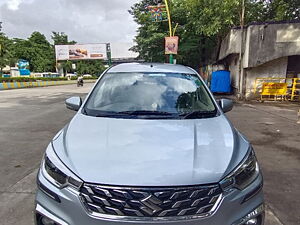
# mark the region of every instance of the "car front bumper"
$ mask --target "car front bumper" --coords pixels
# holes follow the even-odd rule
[[[262,220],[264,219],[263,204],[263,192],[261,188],[262,182],[262,176],[260,176],[248,187],[244,191],[234,190],[224,195],[222,200],[214,214],[208,217],[195,219],[177,220],[170,218],[170,220],[158,221],[134,221],[126,220],[96,218],[88,213],[80,199],[79,194],[77,191],[71,188],[58,189],[45,179],[41,173],[38,173],[38,179],[39,187],[36,196],[36,217],[39,218],[44,216],[55,222],[55,224],[66,225],[126,225],[133,224],[144,225],[149,224],[164,225],[162,224],[178,225],[182,224],[189,225],[240,225],[245,224],[245,221],[253,217],[259,216]],[[60,201],[53,199],[53,195],[57,196]],[[257,215],[254,215],[256,209],[258,209]],[[47,191],[40,187],[46,187]],[[245,202],[245,196],[249,197]],[[263,222],[258,224],[259,225],[263,225]],[[36,224],[39,224],[36,218]]]

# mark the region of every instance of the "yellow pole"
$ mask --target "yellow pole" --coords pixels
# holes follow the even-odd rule
[[[164,0],[165,2],[168,19],[169,27],[169,34],[171,38],[172,36],[172,26],[171,19],[170,10],[168,2],[168,0]]]
[[[176,31],[179,24],[177,23],[173,31],[173,36],[175,36]]]
[[[295,97],[296,93],[295,95],[296,89],[297,80],[295,77],[293,80],[292,93],[291,99],[293,102]]]
[[[171,38],[173,34],[172,31],[172,24],[170,10],[168,0],[163,0],[165,1],[165,2],[168,19],[169,27],[169,34]],[[170,64],[173,64],[174,62],[173,58],[173,54],[170,54]],[[169,0],[170,1],[172,0]]]

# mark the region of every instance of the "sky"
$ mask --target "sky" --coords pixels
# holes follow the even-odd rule
[[[64,32],[69,36],[69,40],[74,40],[80,43],[124,42],[132,42],[136,33],[137,25],[133,20],[132,16],[128,12],[131,6],[139,0],[0,0],[0,21],[2,21],[2,31],[9,37],[25,38],[29,37],[32,32],[37,31],[42,32],[50,41],[51,31]]]

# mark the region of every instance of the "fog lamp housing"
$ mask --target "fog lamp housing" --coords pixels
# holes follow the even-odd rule
[[[35,218],[36,216],[35,223],[37,225],[70,225],[59,218],[49,212],[44,208],[40,205],[38,204],[36,205],[36,209]]]
[[[254,218],[249,220],[244,224],[247,225],[257,225],[259,221],[258,222],[258,218]]]
[[[255,209],[239,220],[232,224],[233,225],[263,225],[264,223],[264,205],[261,205]]]
[[[57,225],[57,223],[54,223],[56,222],[46,217],[42,217],[41,220],[42,224],[45,225]]]
[[[43,215],[39,214],[37,214],[36,219],[37,217],[37,221],[36,224],[39,225],[61,225],[57,223],[53,220]]]

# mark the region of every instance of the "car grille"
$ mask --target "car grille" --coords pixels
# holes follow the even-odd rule
[[[121,216],[142,218],[149,217],[157,218],[174,217],[199,216],[208,216],[213,212],[222,196],[222,192],[219,185],[201,186],[170,188],[135,188],[111,187],[88,184],[84,184],[81,189],[80,194],[83,203],[90,213],[101,216]]]

